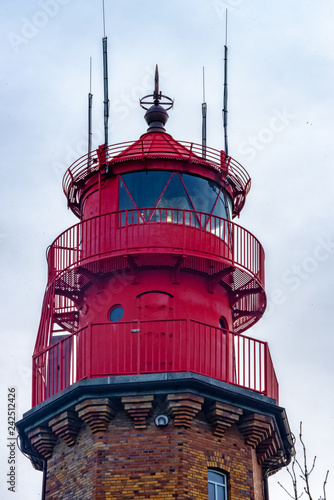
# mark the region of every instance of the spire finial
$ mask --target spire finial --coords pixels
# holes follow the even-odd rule
[[[159,131],[160,132],[165,132],[164,126],[168,119],[168,115],[167,111],[173,107],[174,101],[170,97],[163,95],[159,88],[159,74],[158,65],[156,64],[154,80],[154,87],[153,94],[147,95],[140,99],[140,104],[142,108],[146,110],[145,119],[149,127],[148,131],[151,132]]]
[[[154,100],[159,102],[159,101],[161,98],[161,91],[159,94],[159,75],[158,64],[156,64],[155,75],[155,85],[153,95]]]

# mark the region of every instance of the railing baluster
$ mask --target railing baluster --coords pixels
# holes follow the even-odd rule
[[[236,265],[245,270],[256,278],[262,285],[264,278],[263,249],[254,236],[246,230],[229,220],[199,212],[171,208],[171,209],[153,209],[144,209],[144,220],[138,209],[116,212],[93,218],[74,226],[60,235],[50,247],[48,260],[51,270],[50,283],[74,266],[83,264],[84,260],[99,255],[103,256],[114,251],[126,250],[139,246],[134,234],[145,239],[145,247],[149,245],[153,235],[151,224],[157,223],[164,235],[166,231],[165,223],[172,223],[181,226],[183,239],[182,252],[196,248],[196,241],[202,251],[230,261],[232,266]],[[123,246],[121,240],[116,240],[116,231],[119,225],[125,229],[122,233]],[[172,249],[175,238],[171,237],[163,243]],[[151,218],[146,220],[145,211],[151,211]],[[122,213],[126,223],[122,224]],[[115,234],[113,238],[109,237],[109,233]],[[197,227],[196,222],[197,220],[201,227]],[[194,230],[189,233],[189,227]],[[109,224],[112,216],[113,223]],[[168,216],[171,212],[171,220]],[[84,255],[80,249],[84,249]]]
[[[197,321],[181,320],[167,320],[166,322],[156,321],[138,322],[136,332],[131,333],[130,349],[136,353],[133,364],[127,354],[129,346],[127,336],[131,328],[130,323],[90,325],[69,336],[43,351],[33,359],[33,368],[34,384],[33,403],[37,404],[59,392],[79,379],[100,376],[104,369],[108,375],[108,365],[96,363],[94,372],[92,362],[95,355],[92,328],[104,330],[100,338],[99,351],[103,342],[105,346],[104,352],[110,352],[111,341],[114,347],[116,365],[112,372],[138,374],[149,371],[153,372],[174,371],[176,366],[179,371],[196,371],[206,376],[217,378],[226,382],[259,392],[278,400],[278,385],[267,343],[259,341],[233,332],[224,331]],[[164,342],[157,351],[146,335],[149,330],[154,336],[165,331]],[[112,329],[112,336],[108,335],[108,329]]]

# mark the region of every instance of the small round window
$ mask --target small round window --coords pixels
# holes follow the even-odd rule
[[[122,306],[117,305],[112,308],[109,314],[109,317],[110,321],[114,322],[118,322],[119,321],[123,318],[124,314],[124,310]]]
[[[219,327],[224,330],[228,330],[228,324],[226,319],[224,318],[226,317],[221,317],[219,320]]]

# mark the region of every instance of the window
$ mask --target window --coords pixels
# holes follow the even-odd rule
[[[228,325],[226,318],[222,316],[221,318],[220,316],[219,323],[219,327],[224,330],[229,330]]]
[[[124,314],[124,310],[122,306],[118,305],[116,306],[115,306],[111,309],[109,314],[109,318],[111,322],[117,322],[121,320],[123,318]]]
[[[222,473],[212,470],[208,470],[208,500],[228,500],[227,491],[227,478],[226,474]]]
[[[197,217],[194,225],[213,231],[220,218],[231,220],[232,201],[228,193],[212,181],[194,175],[169,171],[151,170],[123,174],[119,179],[119,211],[134,210],[134,212],[149,208],[154,210],[150,212],[143,211],[143,221],[154,221],[165,213],[164,209],[174,209],[181,210],[194,211],[209,215],[212,217]],[[130,220],[129,223],[138,223],[140,220]]]

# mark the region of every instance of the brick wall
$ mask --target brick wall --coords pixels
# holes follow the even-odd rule
[[[82,405],[77,410],[84,419],[76,437],[68,442],[58,438],[48,461],[47,490],[46,500],[128,499],[208,500],[207,470],[210,466],[228,474],[229,500],[263,500],[261,482],[261,467],[258,463],[254,448],[245,443],[245,439],[238,427],[238,415],[235,423],[231,423],[222,430],[212,426],[211,412],[202,406],[202,398],[194,397],[187,400],[168,396],[169,401],[155,400],[154,405],[147,395],[145,401],[138,398],[123,398],[123,405],[114,412],[109,413],[110,421],[105,420],[103,426],[92,426],[93,418],[87,418],[88,413]],[[166,427],[157,427],[154,422],[156,414],[168,412],[172,418]]]

